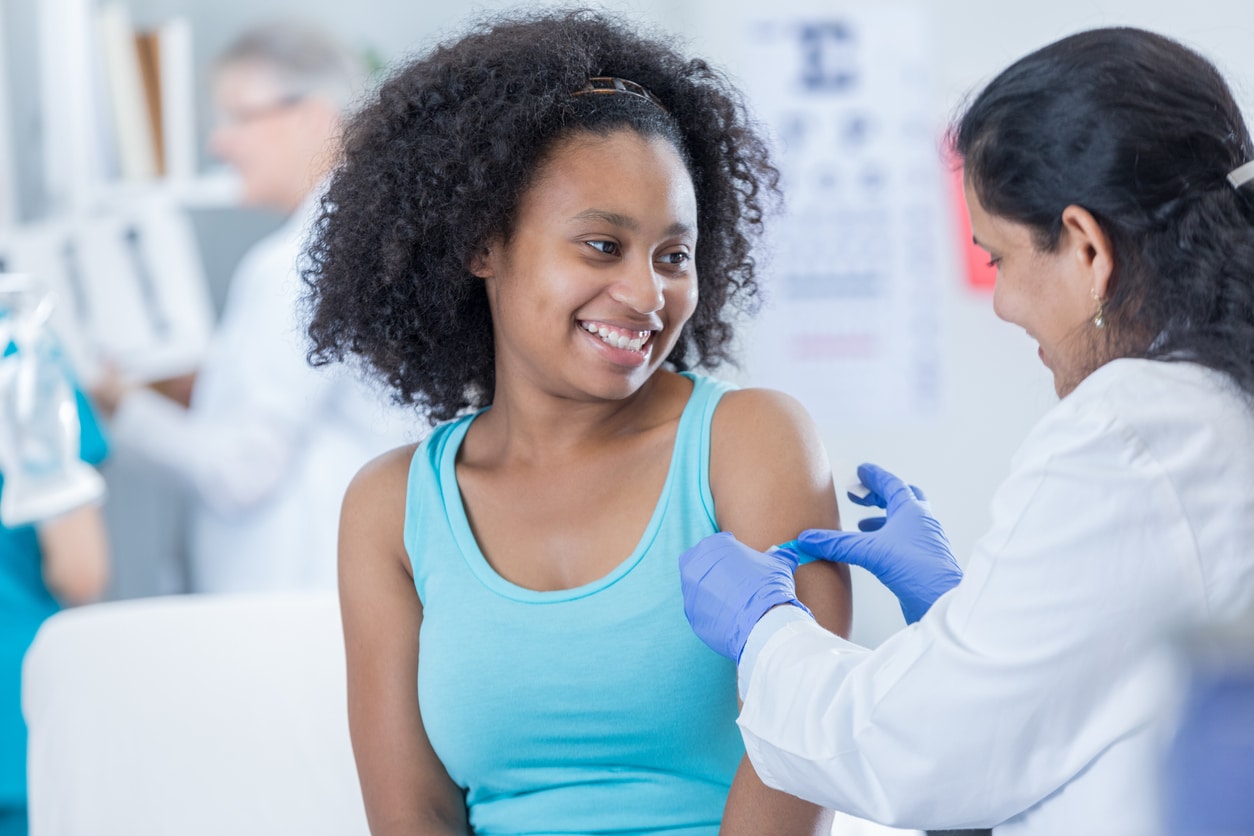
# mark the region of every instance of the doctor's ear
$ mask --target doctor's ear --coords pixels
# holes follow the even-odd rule
[[[1069,205],[1063,211],[1061,217],[1062,233],[1062,246],[1068,249],[1082,278],[1097,298],[1105,300],[1113,289],[1110,284],[1114,269],[1114,249],[1110,238],[1095,217],[1087,210],[1077,205]]]

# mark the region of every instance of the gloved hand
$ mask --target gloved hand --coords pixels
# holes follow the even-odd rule
[[[859,523],[860,533],[814,529],[803,532],[796,541],[798,550],[824,559],[862,566],[874,574],[898,599],[907,624],[918,621],[938,598],[962,581],[962,572],[955,559],[944,531],[932,514],[923,492],[875,465],[863,464],[857,470],[859,478],[872,492],[864,499],[849,494],[857,504],[886,508],[887,517],[864,520]]]
[[[720,533],[706,538],[682,554],[679,559],[685,614],[698,637],[712,649],[737,663],[751,630],[767,611],[780,604],[792,604],[810,613],[796,598],[793,574],[797,565],[795,557],[784,549],[761,553],[740,543],[729,533]]]

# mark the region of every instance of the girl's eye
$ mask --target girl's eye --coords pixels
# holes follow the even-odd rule
[[[598,251],[607,255],[617,255],[620,251],[618,244],[612,241],[604,240],[593,240],[585,243]]]
[[[668,265],[677,266],[681,266],[687,264],[690,260],[690,256],[687,252],[681,251],[666,253],[661,256],[661,260]]]

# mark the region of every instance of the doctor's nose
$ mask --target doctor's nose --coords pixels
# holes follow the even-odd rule
[[[610,297],[641,314],[652,314],[664,307],[663,280],[650,260],[643,264],[627,264],[615,283],[610,287]]]

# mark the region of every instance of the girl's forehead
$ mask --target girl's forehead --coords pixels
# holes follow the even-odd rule
[[[635,156],[642,156],[656,153],[656,148],[662,146],[682,161],[683,154],[672,139],[660,132],[639,130],[633,125],[624,124],[607,130],[593,130],[577,128],[565,132],[555,137],[542,148],[534,167],[539,169],[551,164],[554,160],[574,154],[583,154],[593,151],[615,150]]]
[[[658,211],[695,212],[695,197],[692,179],[679,154],[665,138],[644,136],[634,131],[625,130],[607,135],[588,134],[567,142],[551,154],[536,174],[523,197],[522,204],[584,202],[594,197],[599,205],[607,206],[614,203],[659,204]]]

